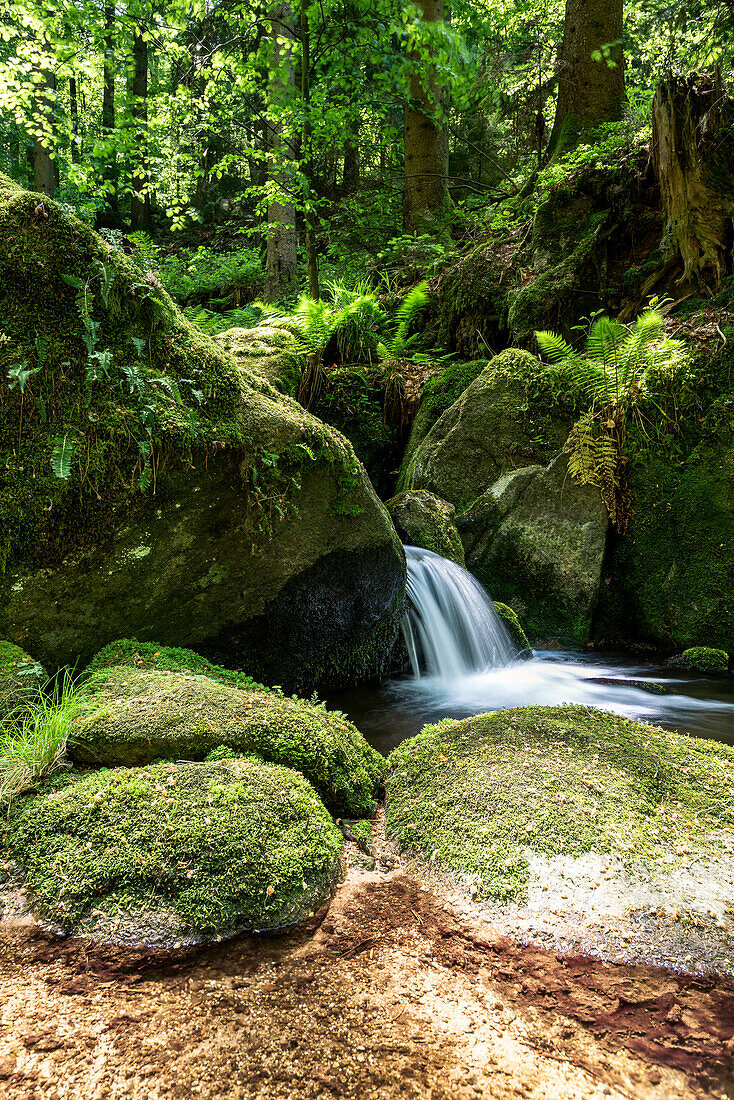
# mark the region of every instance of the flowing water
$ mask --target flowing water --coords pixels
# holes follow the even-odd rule
[[[446,717],[459,718],[496,709],[529,705],[586,704],[673,729],[734,744],[734,676],[709,677],[684,673],[657,665],[633,663],[628,657],[612,654],[538,651],[530,661],[513,661],[511,639],[485,591],[467,571],[431,552],[407,547],[409,608],[402,627],[413,673],[387,681],[380,686],[335,694],[328,702],[346,712],[374,746],[385,753],[429,723]]]

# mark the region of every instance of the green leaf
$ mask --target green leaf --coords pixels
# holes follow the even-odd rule
[[[68,480],[71,472],[71,464],[73,453],[78,441],[75,437],[66,434],[55,438],[53,450],[50,461],[54,473],[57,478],[64,480]]]

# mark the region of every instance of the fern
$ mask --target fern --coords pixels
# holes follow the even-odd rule
[[[53,471],[56,477],[63,480],[68,480],[71,472],[71,463],[74,450],[78,441],[75,437],[68,434],[56,437],[50,461]]]
[[[549,362],[563,367],[571,384],[586,397],[590,407],[572,428],[566,447],[569,457],[569,472],[579,483],[597,486],[612,521],[622,534],[626,530],[632,512],[629,490],[622,475],[625,463],[624,448],[627,421],[636,411],[646,372],[652,366],[672,371],[686,354],[682,342],[665,338],[663,316],[653,302],[630,326],[613,319],[595,316],[589,325],[584,352],[580,354],[561,336],[552,332],[535,332],[540,352]]]

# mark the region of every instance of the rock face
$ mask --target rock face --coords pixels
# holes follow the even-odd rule
[[[391,754],[386,779],[386,830],[402,850],[429,858],[433,866],[461,877],[474,894],[502,900],[523,899],[534,873],[542,877],[553,857],[573,857],[592,852],[628,856],[659,870],[662,860],[685,867],[695,845],[697,857],[721,856],[721,829],[732,836],[728,806],[734,794],[734,747],[684,736],[587,707],[526,707],[426,726],[418,736],[405,741]],[[674,801],[681,809],[680,816],[663,812]]]
[[[596,628],[597,635],[607,642],[623,644],[640,640],[672,653],[701,644],[734,653],[734,570],[731,559],[734,542],[734,445],[722,441],[717,447],[705,443],[693,449],[683,464],[660,457],[639,462],[629,473],[636,515],[625,538],[614,541],[607,566],[612,582],[603,588]]]
[[[527,399],[527,378],[541,371],[537,362],[528,352],[509,349],[495,357],[480,375],[464,391],[455,403],[441,415],[415,451],[409,465],[401,477],[401,488],[426,489],[454,505],[459,513],[463,511],[506,471],[535,461],[546,453],[549,440],[556,450],[566,437],[570,425],[563,417],[547,425],[548,441],[538,442],[537,432],[521,415]]]
[[[208,763],[160,764],[144,768],[103,770],[81,777],[66,774],[40,793],[13,802],[5,826],[5,851],[17,864],[41,914],[59,922],[66,931],[90,932],[100,938],[169,945],[175,940],[228,934],[242,930],[278,928],[307,917],[330,897],[339,874],[342,836],[309,783],[301,775],[282,767],[244,759]]]
[[[10,358],[36,369],[25,394],[0,387],[0,563],[0,635],[34,653],[49,669],[88,658],[110,640],[125,636],[193,647],[288,688],[351,682],[377,675],[383,669],[396,636],[404,589],[405,558],[389,519],[347,440],[271,387],[261,372],[240,367],[228,353],[185,320],[166,294],[124,256],[43,196],[28,194],[0,178],[0,305]]]
[[[454,507],[433,494],[423,490],[407,490],[396,495],[386,505],[399,537],[404,544],[423,547],[464,566],[464,551],[456,525]]]
[[[383,757],[368,745],[361,733],[341,715],[299,700],[274,693],[243,690],[200,676],[120,666],[95,673],[84,685],[84,704],[69,751],[73,759],[85,765],[143,765],[159,759],[202,759],[222,745],[242,754],[255,753],[269,761],[294,768],[305,774],[333,813],[361,816],[374,812],[376,791],[384,765]]]
[[[4,641],[0,641],[0,719],[34,701],[38,696],[39,690],[48,678],[42,666],[19,647]]]
[[[583,645],[588,641],[593,613],[600,587],[609,517],[597,489],[577,484],[568,474],[566,455],[559,455],[547,469],[532,466],[501,477],[459,520],[459,528],[465,547],[467,567],[488,589],[492,596],[510,605],[520,616],[531,639]]]

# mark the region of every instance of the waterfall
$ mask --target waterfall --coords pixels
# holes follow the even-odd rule
[[[406,546],[408,576],[407,583],[408,607],[401,624],[414,676],[419,679],[423,669],[430,676],[446,680],[509,664],[514,660],[515,648],[509,633],[486,591],[468,571],[453,562],[425,549]]]

